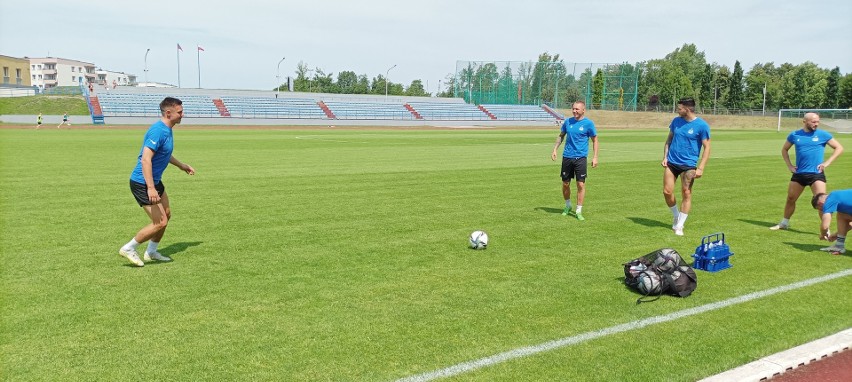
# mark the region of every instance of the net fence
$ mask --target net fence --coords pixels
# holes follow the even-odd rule
[[[572,103],[579,100],[585,102],[588,109],[619,110],[635,111],[637,105],[638,83],[640,68],[639,64],[626,64],[546,62],[494,61],[457,61],[453,91],[455,97],[463,98],[469,103],[474,104],[547,105],[554,108],[569,108]]]
[[[805,114],[813,112],[820,116],[820,127],[834,132],[848,134],[852,133],[852,109],[782,109],[778,111],[778,131],[791,131],[802,128],[802,121]]]

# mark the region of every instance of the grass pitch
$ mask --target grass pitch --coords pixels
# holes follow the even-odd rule
[[[670,213],[663,202],[661,156],[666,130],[600,130],[600,166],[589,171],[584,223],[563,215],[558,163],[549,160],[557,129],[401,130],[198,130],[177,128],[175,155],[198,170],[194,177],[169,167],[164,177],[174,216],[159,250],[175,262],[132,268],[116,252],[148,220],[129,194],[127,181],[141,143],[143,129],[40,130],[0,129],[0,329],[0,363],[4,380],[394,380],[515,349],[677,311],[852,268],[852,256],[832,256],[818,251],[817,220],[806,190],[788,232],[768,231],[781,217],[789,177],[779,151],[786,135],[764,131],[714,130],[712,158],[696,186],[685,238],[672,235]],[[851,281],[843,278],[670,322],[602,338],[458,375],[454,380],[696,380],[852,326]],[[637,295],[623,286],[622,263],[661,247],[674,247],[688,260],[703,235],[724,231],[734,254],[731,269],[716,273],[699,272],[698,290],[686,299],[667,297],[636,306]],[[852,154],[844,154],[828,169],[829,189],[852,187]],[[491,240],[486,251],[467,249],[467,235],[478,228],[487,231]],[[840,135],[836,138],[852,149],[852,138]]]

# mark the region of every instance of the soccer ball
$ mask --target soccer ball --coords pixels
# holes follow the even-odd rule
[[[488,235],[483,231],[477,230],[470,234],[469,240],[469,244],[472,249],[486,249],[488,242]]]
[[[659,275],[654,272],[644,272],[639,275],[637,287],[639,291],[647,295],[660,294],[662,286],[662,281]]]
[[[679,264],[679,255],[675,250],[668,248],[660,250],[660,251],[653,263],[660,271],[666,272],[670,272],[676,269]]]

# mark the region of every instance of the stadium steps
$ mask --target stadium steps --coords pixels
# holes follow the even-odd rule
[[[321,100],[317,102],[318,107],[319,106],[329,119],[338,119],[335,115],[325,103]]]
[[[403,106],[416,118],[414,119],[418,119],[422,120],[424,118],[409,104],[407,103]]]
[[[222,117],[230,117],[231,115],[229,111],[222,100],[217,98],[218,99],[213,99],[213,103],[216,107],[218,109],[219,113]]]
[[[91,108],[91,113],[93,124],[105,124],[103,112],[99,101],[97,96],[90,96],[89,100]]]
[[[541,107],[547,112],[552,115],[556,118],[560,120],[564,120],[566,118],[547,105],[542,105]]]
[[[484,106],[480,105],[478,105],[478,108],[486,114],[490,119],[495,120],[497,119],[497,117],[487,110]]]

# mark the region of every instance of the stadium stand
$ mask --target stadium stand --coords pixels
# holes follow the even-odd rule
[[[317,100],[306,98],[280,98],[231,96],[223,96],[221,99],[230,114],[231,117],[242,118],[252,118],[275,119],[287,118],[304,119],[327,119],[328,117],[326,113],[318,104]]]
[[[489,116],[475,105],[465,103],[435,102],[411,102],[407,103],[424,119],[431,120],[490,120]]]
[[[110,91],[104,91],[87,98],[93,118],[118,118],[124,120],[135,117],[159,117],[159,102],[168,95],[183,100],[185,118],[202,120],[210,122],[229,119],[234,123],[249,119],[266,120],[268,124],[280,119],[328,121],[332,120],[351,121],[355,123],[372,120],[395,121],[410,123],[434,121],[438,123],[458,121],[520,121],[541,122],[554,120],[555,114],[542,107],[531,105],[469,104],[458,98],[406,97],[402,96],[386,97],[371,95],[324,94],[316,93],[277,93],[258,91],[202,89],[153,89],[125,87]]]
[[[553,120],[554,116],[547,112],[541,107],[533,105],[516,105],[494,104],[484,104],[480,106],[488,113],[489,113],[499,120]]]
[[[389,120],[410,120],[415,119],[415,115],[402,104],[398,103],[370,102],[334,101],[323,101],[326,106],[333,112],[337,119],[366,119]]]

